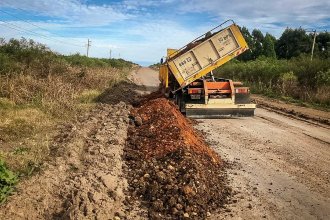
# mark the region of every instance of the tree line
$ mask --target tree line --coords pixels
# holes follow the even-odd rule
[[[277,39],[272,35],[268,33],[264,35],[259,29],[255,29],[251,32],[245,27],[241,27],[241,31],[250,49],[248,52],[246,52],[239,57],[238,56],[238,60],[245,61],[256,60],[258,57],[263,56],[272,58],[285,59],[289,59],[300,56],[302,54],[311,54],[314,36],[314,32],[308,32],[301,28],[294,29],[290,28],[286,28],[282,35]],[[316,34],[314,53],[317,56],[321,58],[330,58],[330,33],[324,31]]]
[[[68,65],[79,67],[111,67],[120,69],[131,68],[135,63],[121,59],[94,58],[85,56],[78,53],[70,55],[63,55],[53,51],[45,45],[37,42],[31,39],[27,39],[23,38],[19,39],[13,39],[6,40],[0,37],[0,75],[12,75],[29,72],[33,68],[36,75],[43,76],[47,76],[50,72],[55,73],[55,72],[62,73],[66,72]]]
[[[278,39],[269,33],[263,34],[260,30],[255,29],[250,33],[246,27],[242,27],[241,31],[250,49],[236,58],[213,71],[217,76],[244,82],[244,84],[250,87],[253,93],[257,93],[276,98],[298,102],[308,103],[308,105],[329,109],[330,105],[330,35],[327,31],[317,33],[315,40],[314,56],[312,61],[311,54],[314,37],[314,32],[310,33],[301,28],[296,29],[286,28],[282,34]]]

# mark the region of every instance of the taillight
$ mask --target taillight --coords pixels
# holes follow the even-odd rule
[[[201,89],[188,89],[188,94],[200,94],[201,93]]]
[[[235,93],[238,94],[248,94],[249,92],[249,88],[243,87],[241,88],[235,88]]]

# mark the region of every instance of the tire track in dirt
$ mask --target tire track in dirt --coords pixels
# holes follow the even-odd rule
[[[127,216],[127,207],[124,203],[125,199],[125,190],[127,190],[127,182],[124,176],[122,169],[124,165],[121,158],[127,135],[128,115],[131,107],[122,102],[114,105],[99,104],[89,113],[80,117],[76,123],[64,125],[59,128],[60,132],[55,139],[52,145],[51,156],[45,164],[42,173],[36,175],[20,183],[16,194],[9,198],[9,202],[1,208],[0,219],[112,219],[116,216],[122,218],[130,217],[135,220],[134,212]]]

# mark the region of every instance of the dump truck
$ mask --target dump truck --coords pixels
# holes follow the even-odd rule
[[[161,84],[161,90],[167,96],[174,99],[180,111],[188,117],[197,118],[216,118],[230,116],[253,116],[256,106],[250,102],[250,89],[246,87],[240,82],[234,82],[230,79],[218,78],[214,77],[213,70],[226,63],[249,49],[247,44],[237,25],[232,20],[228,20],[202,35],[198,37],[180,49],[167,49],[167,56],[162,58],[159,70],[159,77]]]

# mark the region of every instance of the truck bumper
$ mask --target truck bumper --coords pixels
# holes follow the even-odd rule
[[[190,104],[186,103],[185,109],[186,115],[187,117],[194,118],[215,118],[234,117],[232,116],[241,117],[245,117],[254,116],[254,112],[256,108],[256,104],[201,104]]]

